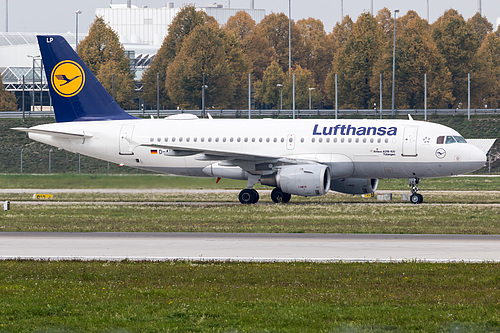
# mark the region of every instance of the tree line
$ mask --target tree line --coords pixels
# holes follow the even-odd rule
[[[281,108],[281,95],[284,109],[292,108],[292,78],[295,73],[295,90],[296,108],[308,108],[310,94],[314,107],[331,108],[335,105],[335,77],[337,77],[337,102],[339,108],[365,109],[379,107],[380,93],[382,89],[384,109],[391,108],[394,25],[392,14],[386,7],[375,16],[365,12],[354,21],[347,15],[327,34],[321,21],[311,18],[291,22],[292,61],[289,65],[289,19],[284,13],[270,13],[258,24],[243,10],[229,19],[226,25],[220,26],[214,18],[192,6],[185,6],[172,21],[165,39],[150,66],[142,76],[143,91],[140,96],[150,108],[156,108],[158,80],[161,108],[201,109],[203,77],[205,72],[205,99],[207,107],[244,109],[248,107],[248,75],[251,74],[254,108]],[[471,108],[500,108],[500,87],[497,83],[500,76],[500,29],[493,32],[493,25],[478,13],[466,21],[455,9],[450,9],[431,25],[412,10],[396,20],[395,64],[395,108],[424,108],[424,74],[427,75],[427,108],[466,108],[468,103],[468,73],[471,78]],[[112,77],[114,73],[114,97],[123,108],[134,108],[134,82],[128,59],[116,33],[100,18],[96,18],[87,36],[78,47],[78,53],[108,91],[112,93]]]

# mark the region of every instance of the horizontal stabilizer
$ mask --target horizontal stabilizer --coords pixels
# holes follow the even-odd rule
[[[466,139],[467,142],[475,146],[481,150],[482,150],[486,155],[490,149],[494,143],[495,143],[496,139]]]
[[[74,139],[79,138],[81,139],[90,138],[94,136],[91,134],[86,133],[83,131],[74,131],[70,132],[66,131],[58,131],[48,130],[29,128],[25,128],[20,127],[16,128],[11,129],[15,130],[28,133],[33,133],[47,135],[61,138]]]

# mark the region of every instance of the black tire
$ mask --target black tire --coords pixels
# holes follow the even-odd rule
[[[418,194],[419,193],[415,193],[410,196],[410,202],[414,204],[419,204],[423,202],[423,198],[422,195]]]
[[[239,201],[243,204],[251,204],[255,203],[259,200],[259,196],[257,192],[253,189],[243,189],[239,194]]]
[[[286,204],[287,203],[291,200],[291,197],[292,195],[288,193],[283,193],[282,199],[282,203]]]
[[[274,188],[271,194],[271,198],[274,203],[287,203],[290,201],[291,197],[291,195],[287,193],[281,192],[283,191],[279,188]]]
[[[260,197],[258,192],[254,189],[252,189],[253,192],[255,197],[254,198],[254,202],[252,203],[256,203],[258,202]]]

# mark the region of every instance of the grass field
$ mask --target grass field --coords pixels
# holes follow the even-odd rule
[[[275,263],[121,262],[50,262],[0,261],[0,332],[155,332],[159,331],[188,332],[445,332],[500,332],[500,264],[435,264],[410,262],[397,264],[387,263],[340,263],[332,264],[310,263]]]
[[[500,263],[495,263],[307,263],[179,262],[130,262],[20,261],[0,261],[0,332],[344,332],[500,332]],[[293,198],[293,204],[271,205],[268,192],[261,191],[261,204],[248,206],[237,203],[237,191],[246,185],[242,182],[224,181],[216,185],[214,179],[191,179],[165,176],[29,175],[0,175],[1,188],[83,189],[112,188],[112,193],[57,193],[53,205],[33,205],[32,193],[0,193],[0,200],[24,201],[13,205],[10,211],[0,213],[0,231],[175,231],[200,232],[439,233],[462,234],[500,234],[500,178],[463,177],[425,180],[421,185],[426,202],[434,204],[413,205],[409,203],[378,203],[375,199],[336,194],[315,198]],[[408,191],[406,180],[382,181],[380,186],[386,192]],[[202,188],[227,190],[200,194],[181,190]],[[211,202],[206,205],[191,205],[187,201]],[[167,193],[147,189],[175,189]],[[137,194],[122,189],[140,189]]]

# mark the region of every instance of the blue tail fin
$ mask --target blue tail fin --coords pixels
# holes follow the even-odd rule
[[[52,36],[37,36],[40,49],[57,122],[84,121],[130,119],[135,118],[124,111],[114,100],[104,88],[72,48],[62,36],[50,35]]]

